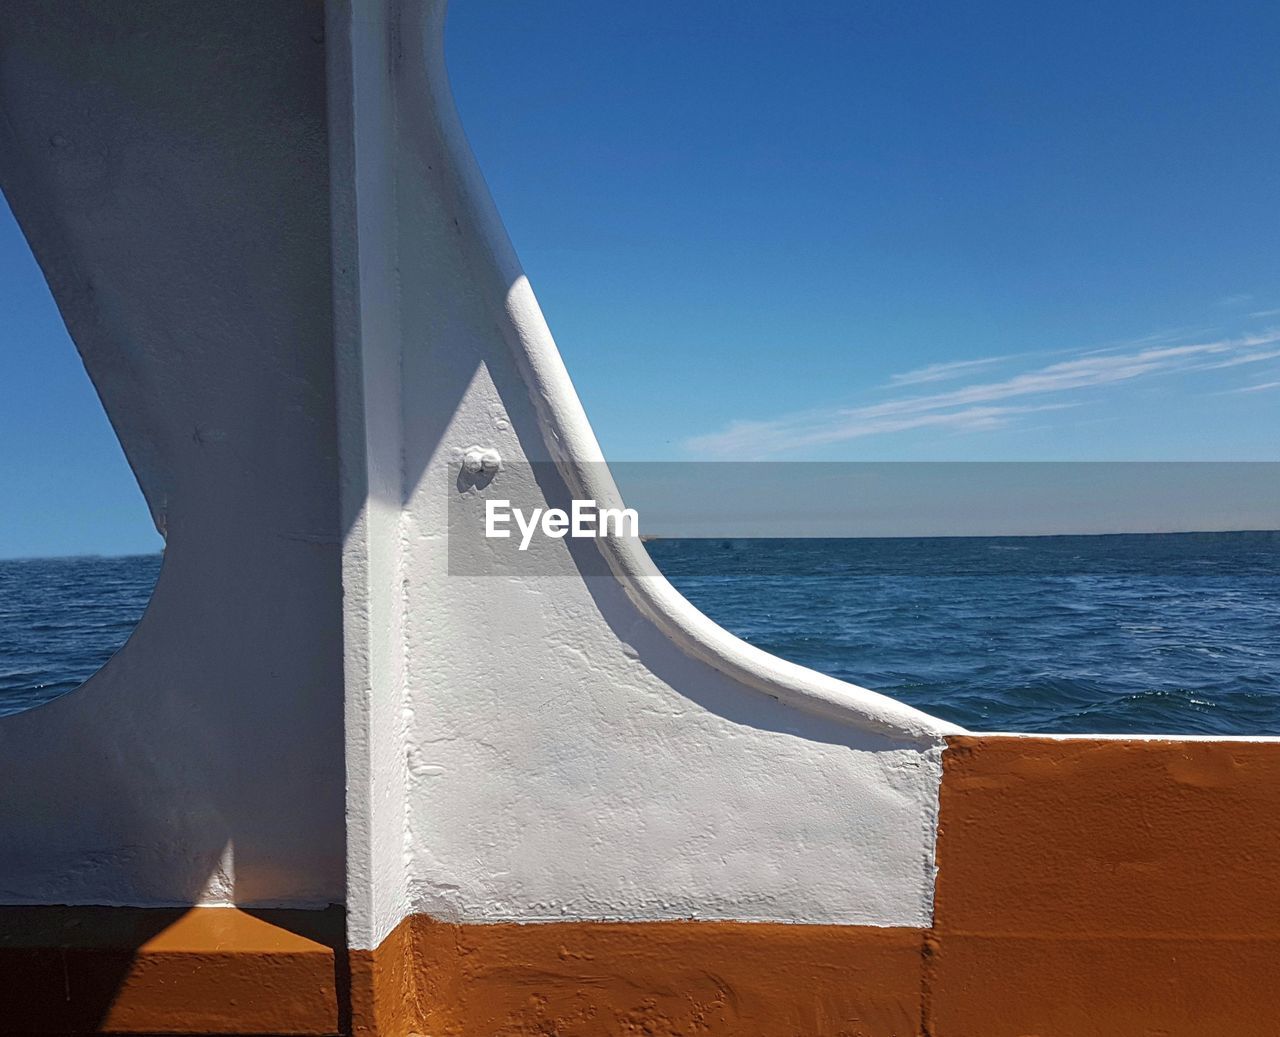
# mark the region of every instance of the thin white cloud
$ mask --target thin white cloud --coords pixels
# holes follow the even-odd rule
[[[688,439],[685,444],[691,451],[718,456],[742,456],[757,457],[786,450],[817,446],[875,435],[924,428],[936,428],[957,431],[984,431],[1007,426],[1014,417],[1035,412],[1060,409],[1074,405],[1065,403],[1034,406],[993,406],[971,407],[946,412],[895,416],[859,417],[860,410],[848,412],[843,420],[825,420],[820,417],[808,424],[793,424],[788,418],[775,422],[733,422],[722,432]]]
[[[889,385],[898,386],[936,382],[962,377],[978,369],[1016,358],[1017,354],[951,362],[932,364],[905,372],[892,375],[889,380]]]
[[[930,427],[964,430],[999,427],[1021,414],[1073,405],[1073,400],[1057,400],[1028,404],[1006,402],[1026,398],[1071,394],[1170,373],[1208,370],[1263,360],[1280,352],[1260,348],[1280,342],[1280,330],[1197,343],[1084,353],[999,380],[978,382],[939,392],[899,396],[877,404],[788,415],[771,421],[736,421],[717,432],[693,437],[684,444],[691,452],[710,456],[763,457],[801,448],[832,444],[866,436]],[[902,388],[901,381],[888,388]]]
[[[1280,388],[1280,381],[1272,381],[1223,391],[1219,394],[1228,395],[1255,393]]]
[[[1214,363],[1202,365],[1199,369],[1204,370],[1210,370],[1234,367],[1263,361],[1280,356],[1280,350],[1268,350],[1259,352],[1247,353]]]
[[[1241,305],[1253,301],[1254,297],[1251,293],[1234,293],[1223,297],[1218,300],[1218,305],[1228,307]]]
[[[1280,308],[1266,309],[1254,311],[1247,315],[1251,318],[1260,319],[1272,317],[1276,316],[1280,316]]]

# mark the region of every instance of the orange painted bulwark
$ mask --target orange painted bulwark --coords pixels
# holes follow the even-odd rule
[[[404,920],[377,950],[343,953],[341,912],[145,911],[103,908],[0,908],[0,1033],[356,1033],[364,1037],[492,1037],[525,1034],[589,1037],[625,1034],[829,1037],[1275,1037],[1280,1026],[1280,744],[963,736],[951,739],[944,758],[934,927],[930,930],[747,922],[568,922],[548,924],[451,925],[420,916]]]
[[[412,941],[412,920],[406,919],[374,950],[353,950],[349,951],[350,993],[350,1020],[353,1032],[361,1037],[400,1037],[421,1032],[422,1021],[428,1016],[428,1007],[421,1001],[429,987],[435,994],[433,976],[441,967],[436,963],[420,963]]]
[[[571,1037],[635,1034],[836,1035],[870,1037],[919,1034],[922,930],[867,927],[726,922],[670,922],[453,925],[418,917],[406,920],[375,954],[362,956],[361,973],[376,962],[382,981],[394,984],[396,973],[411,984],[402,997],[385,989],[366,1003],[373,1016],[355,1011],[357,1033],[378,1035],[420,1033],[443,1037],[542,1034]],[[409,954],[407,968],[386,959]]]
[[[173,1034],[334,1034],[340,1030],[340,956],[335,953],[344,938],[341,911],[242,911],[230,908],[169,909],[0,907],[0,1034],[154,1033]]]
[[[1252,743],[1028,738],[967,736],[950,739],[944,762],[933,944],[926,977],[927,1030],[938,1037],[1051,1037],[1239,1037],[1280,1035],[1280,744]]]

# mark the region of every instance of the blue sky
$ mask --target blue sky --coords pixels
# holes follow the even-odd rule
[[[1280,455],[1280,79],[1276,71],[1280,10],[1274,3],[943,4],[819,2],[779,5],[654,0],[636,5],[459,0],[450,15],[449,59],[463,121],[607,455],[620,459],[1005,460],[1274,460]],[[158,544],[130,475],[21,239],[7,218],[0,222],[0,442],[0,556],[146,550]]]
[[[1280,392],[1256,388],[1279,380],[1280,276],[1280,8],[1273,4],[1107,3],[1066,4],[797,3],[457,4],[452,14],[452,72],[464,122],[608,456],[642,459],[769,456],[856,459],[1252,459],[1277,457]]]
[[[86,554],[125,554],[156,551],[162,546],[132,474],[34,260],[6,205],[0,205],[0,392],[0,558]]]

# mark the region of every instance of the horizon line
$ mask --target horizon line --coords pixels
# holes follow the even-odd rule
[[[1245,528],[1241,529],[1143,530],[1123,530],[1100,532],[1008,533],[904,534],[830,535],[816,534],[760,535],[708,534],[684,535],[653,533],[640,534],[643,541],[664,540],[770,540],[774,539],[871,540],[996,539],[1038,539],[1076,537],[1169,536],[1210,536],[1236,534],[1280,534],[1280,528]]]
[[[1196,536],[1280,534],[1280,528],[1264,528],[1253,527],[1244,529],[1138,530],[1121,530],[1101,532],[908,534],[878,534],[837,536],[818,534],[741,535],[732,533],[712,534],[686,534],[644,533],[639,536],[644,543],[659,540],[788,540],[792,539],[835,540],[900,540],[987,539],[1042,539],[1076,537],[1167,536]],[[163,556],[162,550],[151,552],[127,552],[113,555],[96,552],[61,555],[28,555],[0,557],[0,564],[8,562],[53,562],[101,559],[112,561]]]

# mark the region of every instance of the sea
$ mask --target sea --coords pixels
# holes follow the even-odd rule
[[[1280,532],[1090,536],[854,539],[657,539],[646,545],[657,565],[696,607],[744,640],[802,665],[877,690],[975,731],[1280,735]],[[78,686],[120,648],[145,608],[159,569],[160,556],[0,561],[0,716],[36,706]]]

